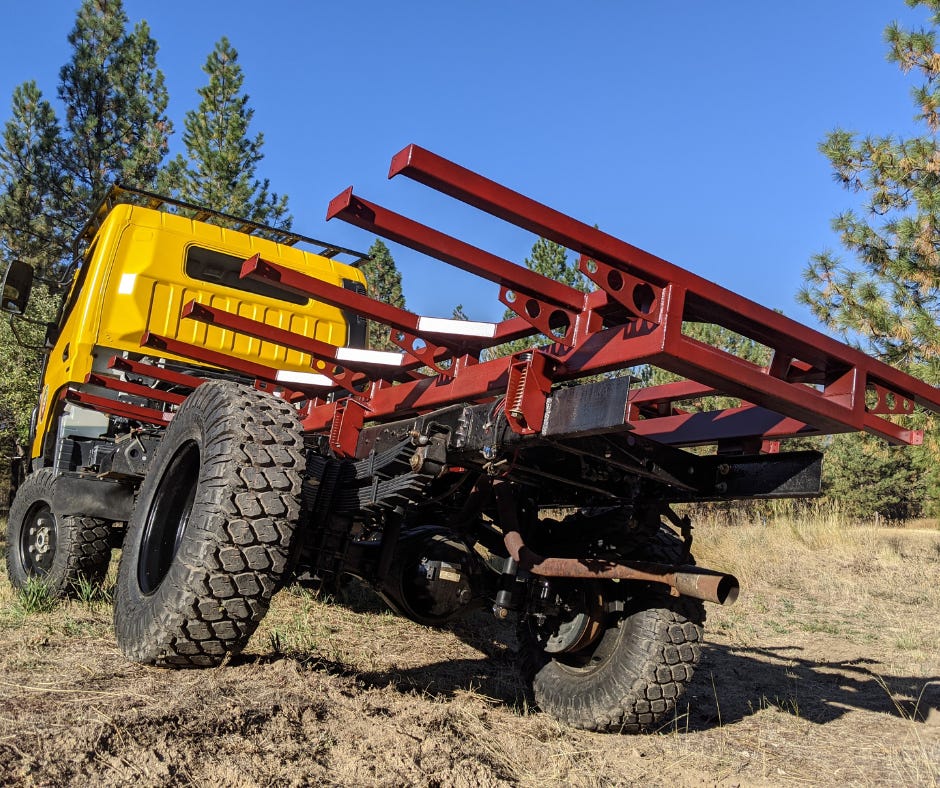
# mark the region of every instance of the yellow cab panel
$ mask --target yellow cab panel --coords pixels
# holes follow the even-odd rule
[[[39,456],[55,415],[58,398],[69,384],[81,384],[93,368],[99,369],[116,353],[153,356],[156,351],[139,347],[142,334],[150,332],[283,370],[311,372],[310,355],[179,317],[183,305],[193,300],[341,347],[348,341],[348,325],[341,310],[314,300],[278,292],[268,285],[238,279],[241,262],[255,255],[338,286],[364,285],[363,275],[357,268],[324,256],[253,235],[136,205],[118,204],[104,217],[73,283],[58,336],[48,358],[42,384],[32,456]],[[192,361],[161,352],[161,357],[193,365]]]

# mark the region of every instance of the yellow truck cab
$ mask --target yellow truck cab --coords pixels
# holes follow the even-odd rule
[[[149,455],[158,441],[161,427],[88,405],[103,396],[138,407],[164,408],[169,422],[173,409],[167,395],[152,403],[140,387],[169,388],[163,383],[116,368],[113,360],[141,361],[196,377],[249,381],[231,368],[220,368],[169,352],[141,346],[142,337],[149,334],[274,369],[296,380],[316,379],[310,355],[181,317],[181,307],[192,301],[337,346],[363,347],[366,334],[366,320],[312,299],[276,290],[271,284],[239,278],[242,263],[254,255],[335,285],[365,293],[363,274],[356,267],[366,256],[351,250],[146,193],[115,188],[79,235],[74,273],[58,317],[47,338],[48,351],[30,438],[29,475],[24,483],[29,500],[17,507],[23,490],[18,490],[10,520],[13,529],[20,514],[22,529],[10,534],[8,565],[13,579],[45,574],[53,583],[70,583],[77,571],[54,558],[56,553],[75,551],[65,543],[100,538],[83,531],[83,521],[103,532],[127,520]],[[7,271],[2,307],[11,313],[24,312],[32,275],[20,265]],[[125,391],[107,390],[98,384],[117,377]]]

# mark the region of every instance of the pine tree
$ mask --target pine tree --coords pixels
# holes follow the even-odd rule
[[[40,276],[55,277],[57,263],[67,257],[71,234],[69,225],[61,220],[61,198],[63,191],[63,176],[54,155],[60,143],[60,132],[53,108],[44,98],[35,82],[25,82],[14,90],[12,101],[12,117],[5,125],[0,146],[0,259],[5,263],[14,259],[31,264]]]
[[[578,269],[576,265],[569,257],[568,251],[565,247],[544,238],[538,238],[534,244],[529,256],[524,261],[526,267],[548,278],[579,290],[585,292],[591,289],[590,283]]]
[[[57,279],[71,259],[71,242],[111,183],[119,181],[135,186],[152,186],[165,151],[170,126],[164,114],[167,100],[163,79],[155,64],[156,46],[144,22],[127,32],[128,20],[120,0],[83,0],[68,39],[73,48],[71,60],[61,69],[58,93],[65,113],[62,125],[35,83],[27,82],[14,89],[10,119],[4,126],[0,156],[0,265],[14,258],[32,265],[40,278]],[[7,322],[0,323],[0,440],[13,434],[24,441],[41,371],[45,321],[53,319],[61,293],[36,279],[26,321],[16,321],[18,339]]]
[[[369,259],[360,266],[367,283],[367,294],[374,299],[401,308],[405,308],[405,300],[402,289],[402,279],[390,251],[383,241],[377,238],[368,251]],[[376,350],[399,350],[388,338],[389,331],[388,327],[370,320],[368,334],[368,346]]]
[[[924,503],[927,495],[928,477],[923,468],[924,453],[912,451],[907,447],[892,446],[862,433],[833,436],[826,449],[823,470],[823,493],[834,502],[849,516],[867,519],[876,516],[894,520],[916,517],[924,513]]]
[[[929,27],[907,31],[894,22],[884,29],[889,61],[896,62],[903,73],[917,75],[920,84],[911,89],[917,120],[924,125],[923,133],[909,138],[855,134],[839,127],[828,134],[818,147],[831,163],[834,179],[850,193],[860,195],[860,206],[842,211],[831,223],[850,259],[827,250],[814,256],[804,272],[805,284],[798,296],[823,324],[849,341],[931,383],[940,384],[940,146],[940,53],[936,48],[937,29],[940,24],[940,0],[907,0],[909,6],[927,8]],[[861,435],[852,442],[837,438],[828,454],[832,459],[829,485],[831,497],[850,507],[859,499],[857,487],[874,487],[879,479],[894,479],[911,464],[922,471],[917,484],[905,476],[903,495],[919,495],[918,504],[930,510],[938,490],[934,471],[940,452],[936,435],[929,429],[927,446],[909,450],[903,462],[873,438]],[[864,504],[877,511],[887,506],[868,495]],[[843,459],[838,453],[842,445],[849,446]]]
[[[249,96],[241,91],[244,79],[237,52],[224,36],[216,45],[202,69],[209,77],[209,83],[198,90],[201,101],[198,109],[188,112],[184,121],[185,130],[183,138],[187,153],[174,158],[161,176],[159,188],[189,202],[209,207],[227,214],[288,230],[293,220],[288,213],[287,199],[269,191],[269,180],[259,181],[256,177],[257,164],[262,160],[263,134],[259,132],[253,139],[246,136],[254,111],[248,106]]]
[[[121,0],[83,0],[68,39],[73,48],[72,58],[60,71],[59,97],[65,108],[64,137],[59,160],[70,179],[70,210],[73,216],[87,218],[112,183],[119,182],[132,187],[152,188],[166,152],[171,125],[165,114],[168,99],[163,76],[156,66],[157,43],[151,38],[146,22],[140,22],[128,33],[129,22]]]
[[[854,259],[847,261],[829,250],[815,255],[805,272],[806,283],[799,297],[827,327],[868,349],[890,363],[901,366],[934,383],[940,383],[940,149],[937,136],[940,123],[940,54],[935,50],[936,28],[940,21],[939,0],[907,0],[910,6],[925,5],[930,11],[931,28],[908,32],[892,22],[885,31],[889,60],[896,62],[904,73],[916,73],[923,82],[911,91],[918,111],[915,118],[926,125],[925,134],[907,139],[890,136],[860,136],[840,128],[829,133],[818,147],[832,165],[833,177],[850,192],[864,195],[860,210],[848,209],[836,216],[832,224],[845,248]]]
[[[12,117],[5,125],[0,148],[0,274],[13,259],[32,265],[39,276],[54,278],[57,274],[57,265],[67,252],[69,239],[56,219],[62,186],[62,176],[56,166],[53,154],[59,142],[59,131],[54,112],[34,82],[27,82],[13,90]],[[29,321],[17,321],[17,335],[9,321],[0,321],[0,444],[10,446],[13,439],[25,440],[43,358],[41,349],[44,338],[44,323],[54,318],[55,300],[40,282],[34,286],[28,309]]]

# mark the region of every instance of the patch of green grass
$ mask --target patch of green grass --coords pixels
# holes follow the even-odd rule
[[[77,601],[89,608],[95,608],[99,606],[112,604],[115,584],[110,578],[101,584],[82,575],[73,585],[73,591]]]
[[[895,647],[902,651],[916,651],[920,646],[920,637],[913,633],[904,633],[895,638]]]
[[[13,609],[19,616],[24,617],[35,614],[48,613],[56,608],[58,601],[43,580],[38,577],[30,577],[24,586],[17,591],[13,603]]]

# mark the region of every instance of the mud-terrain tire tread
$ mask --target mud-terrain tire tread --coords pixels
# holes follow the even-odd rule
[[[81,580],[100,585],[107,573],[111,556],[111,524],[106,520],[78,515],[64,517],[54,514],[56,525],[56,551],[50,571],[43,575],[32,575],[21,560],[18,546],[25,519],[35,504],[45,502],[51,510],[52,492],[57,473],[51,468],[44,468],[31,473],[18,488],[8,518],[6,566],[9,580],[15,589],[23,588],[31,576],[40,577],[51,595],[57,599],[77,595]]]
[[[657,728],[673,714],[676,703],[690,681],[700,656],[705,610],[701,601],[650,590],[629,601],[626,612],[602,637],[617,638],[611,652],[599,666],[588,671],[572,669],[550,658],[538,645],[524,620],[519,623],[519,670],[531,684],[535,701],[541,709],[572,727],[601,732],[639,733]],[[683,542],[665,526],[630,558],[667,563],[677,562],[682,556]]]
[[[163,437],[129,523],[120,565],[115,600],[115,630],[120,649],[133,661],[169,666],[202,667],[219,665],[227,655],[239,652],[253,633],[288,572],[300,508],[301,483],[305,460],[301,428],[295,408],[274,396],[232,383],[216,381],[203,384],[186,399]],[[175,452],[188,440],[195,440],[200,450],[199,482],[189,520],[165,578],[150,595],[142,593],[138,579],[138,563],[146,518],[161,478]]]

